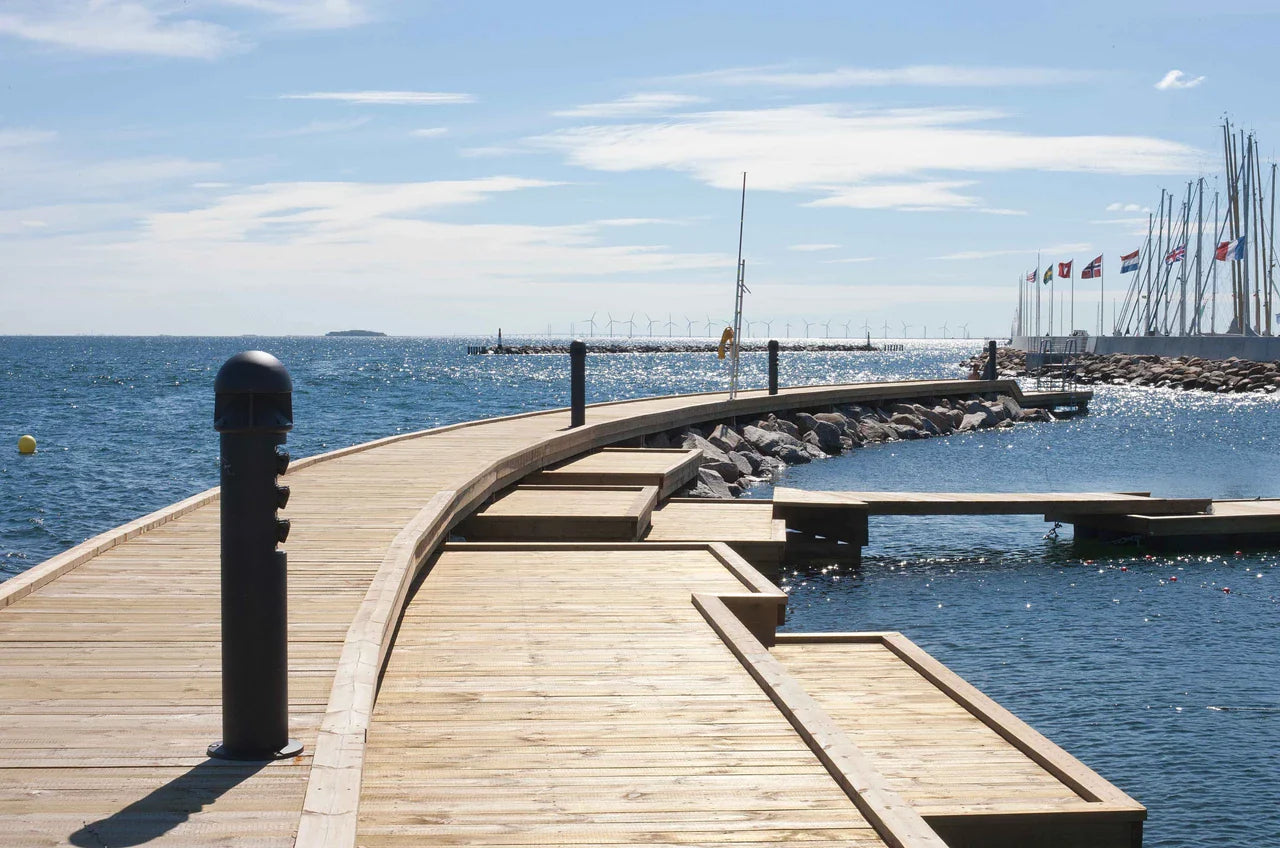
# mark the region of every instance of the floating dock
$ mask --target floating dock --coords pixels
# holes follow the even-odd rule
[[[399,436],[295,462],[289,470],[289,728],[304,754],[269,764],[208,760],[204,748],[219,737],[218,493],[214,489],[88,541],[0,586],[0,823],[5,845],[326,846],[769,843],[937,848],[1001,843],[1008,821],[983,823],[982,805],[1009,816],[1005,767],[1025,776],[1028,758],[1079,796],[1078,809],[1042,809],[1051,799],[1037,795],[1022,823],[1037,840],[1095,817],[1109,803],[1129,842],[1096,836],[1039,845],[1137,845],[1145,810],[1082,765],[1018,747],[1024,727],[987,705],[979,716],[933,663],[912,665],[924,682],[886,693],[879,672],[854,676],[850,652],[846,687],[808,679],[799,637],[778,637],[787,598],[732,546],[776,545],[780,519],[768,504],[691,504],[662,498],[671,481],[610,478],[605,467],[590,498],[538,514],[551,486],[583,486],[530,475],[583,462],[623,466],[653,460],[678,477],[685,452],[655,456],[596,451],[657,431],[775,411],[879,400],[1003,393],[1027,407],[1039,402],[1009,381],[911,381],[747,392],[647,399],[589,406],[587,425],[570,430],[567,410],[505,417]],[[1025,757],[995,744],[955,753],[951,726],[917,725],[918,743],[891,764],[892,741],[870,739],[842,704],[875,703],[926,717],[942,706],[940,691]],[[565,535],[562,541],[451,542],[449,535],[506,514],[524,522],[523,533]],[[978,776],[965,799],[919,795],[910,778],[914,756],[920,786],[939,779],[947,759]],[[622,540],[587,539],[596,513],[623,516]],[[1080,786],[1053,770],[1064,761]]]
[[[1280,543],[1280,499],[1228,500],[1153,497],[1148,493],[992,493],[809,491],[778,486],[773,493],[774,516],[784,520],[795,535],[789,549],[815,556],[833,555],[857,561],[861,547],[869,543],[869,516],[986,515],[1043,515],[1046,521],[1074,525],[1076,540],[1137,541],[1156,548],[1203,549],[1274,545]]]

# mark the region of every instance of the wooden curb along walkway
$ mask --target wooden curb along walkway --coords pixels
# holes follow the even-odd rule
[[[723,392],[592,405],[586,426],[569,431],[567,411],[538,412],[402,435],[295,462],[286,479],[293,489],[290,579],[291,667],[305,666],[305,676],[291,681],[291,711],[308,755],[243,776],[232,793],[207,799],[208,809],[186,810],[149,842],[188,845],[212,843],[353,847],[356,843],[367,734],[395,628],[420,571],[453,528],[496,492],[548,465],[659,430],[790,409],[814,409],[833,404],[975,394],[1008,394],[1027,408],[1064,399],[1025,397],[1011,380],[980,382],[956,380],[791,388],[772,396],[753,390],[730,402]],[[50,709],[74,711],[76,721],[52,722],[28,761],[1,772],[0,831],[14,835],[11,844],[63,844],[76,823],[89,833],[104,810],[118,820],[125,810],[111,808],[133,792],[157,802],[216,734],[216,610],[216,490],[212,490],[86,542],[0,586],[0,649],[22,644],[22,651],[0,652],[0,671],[12,682],[0,696],[0,716],[15,735]],[[133,722],[140,736],[112,748],[110,780],[128,768],[132,782],[105,794],[41,788],[64,770],[56,757],[37,750],[95,750],[94,736],[109,729],[114,735]],[[76,683],[41,689],[41,674],[58,674],[75,664]],[[183,649],[200,668],[195,686],[182,680]],[[139,750],[191,751],[159,761]],[[62,620],[77,623],[51,643],[38,635],[56,633]],[[193,640],[171,657],[164,650],[176,638]],[[273,809],[270,829],[261,816],[237,809]],[[329,679],[328,696],[315,702],[315,686]],[[121,665],[136,684],[115,682]],[[57,816],[40,811],[57,799]],[[180,722],[155,717],[180,714],[191,718]],[[342,637],[333,627],[345,621]]]

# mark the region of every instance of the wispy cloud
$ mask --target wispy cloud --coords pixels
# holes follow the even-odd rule
[[[582,105],[552,113],[557,116],[568,117],[618,118],[663,114],[695,104],[706,102],[706,98],[691,95],[674,93],[637,93],[607,102]]]
[[[130,0],[19,0],[0,13],[0,33],[70,49],[99,53],[138,53],[164,56],[211,59],[243,47],[242,39],[228,27],[178,14],[169,4]]]
[[[649,225],[679,225],[685,222],[674,219],[633,217],[635,218],[624,218],[604,219],[593,222],[595,226],[616,227],[625,227]]]
[[[369,123],[371,118],[365,116],[348,120],[330,121],[313,121],[301,126],[289,129],[270,132],[261,135],[265,138],[283,138],[344,132],[356,129]]]
[[[1092,249],[1092,245],[1088,243],[1067,243],[1038,248],[1027,248],[1005,249],[978,251],[964,251],[933,257],[937,260],[954,261],[966,261],[1008,256],[1021,256],[1034,257],[1038,251],[1043,256],[1067,254],[1081,252],[1087,252]]]
[[[1105,211],[1110,212],[1141,212],[1145,213],[1150,211],[1149,207],[1144,206],[1136,203],[1128,203],[1114,202],[1107,205]]]
[[[1189,77],[1180,70],[1174,69],[1169,71],[1154,85],[1157,90],[1172,90],[1192,88],[1198,86],[1205,81],[1205,76]]]
[[[1083,82],[1095,78],[1094,72],[1075,69],[1032,67],[998,67],[943,65],[916,65],[891,68],[843,67],[825,71],[794,71],[782,66],[739,67],[685,75],[673,79],[727,85],[753,85],[809,89],[830,88],[898,86],[942,87],[1042,86]]]
[[[988,208],[971,189],[977,182],[971,177],[936,178],[940,172],[957,175],[1017,171],[1053,171],[1144,175],[1194,171],[1199,151],[1179,143],[1151,137],[1098,135],[1041,135],[982,127],[980,122],[1000,116],[989,110],[946,108],[860,110],[825,104],[765,109],[703,112],[647,122],[573,127],[527,140],[530,146],[562,152],[570,163],[598,171],[617,172],[663,169],[685,172],[710,185],[728,189],[739,187],[743,170],[752,173],[754,189],[817,194],[812,205],[869,209],[980,210]],[[991,209],[996,214],[1017,211]]]
[[[368,90],[366,91],[332,92],[317,92],[280,95],[278,99],[295,100],[334,101],[365,105],[441,105],[466,104],[475,102],[475,96],[463,93],[416,91]]]
[[[444,127],[432,127],[428,128],[421,128],[412,130],[410,134],[415,137],[422,138],[433,138],[445,135],[449,131]]]
[[[356,25],[369,19],[363,0],[207,0],[198,4],[179,3],[172,0],[6,0],[0,15],[0,34],[85,52],[146,54],[169,57],[211,59],[252,46],[245,36],[228,25],[199,17],[202,11],[216,11],[219,7],[249,10],[267,19],[273,26],[297,29],[330,29]]]
[[[302,29],[332,29],[349,27],[367,22],[371,16],[365,7],[367,3],[357,0],[214,0],[228,6],[246,8],[274,16],[280,24]]]
[[[823,260],[824,264],[851,264],[875,261],[877,257],[849,257],[851,258],[846,258]]]
[[[802,252],[813,252],[837,249],[842,245],[825,243],[814,243],[812,244],[796,244],[788,246],[787,250]]]

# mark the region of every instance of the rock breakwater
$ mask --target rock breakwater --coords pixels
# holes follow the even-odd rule
[[[1210,360],[1197,357],[1165,357],[1153,355],[1108,354],[1104,355],[1081,354],[1077,360],[1076,371],[1078,383],[1087,384],[1126,384],[1196,390],[1218,393],[1275,393],[1280,390],[1280,363],[1251,361],[1234,358],[1223,360]],[[999,376],[1015,377],[1028,375],[1025,352],[1010,348],[1000,348],[997,353],[997,369]],[[985,355],[960,364],[967,369],[985,362]]]
[[[1008,396],[985,397],[974,394],[962,399],[927,398],[889,401],[878,404],[850,404],[807,411],[775,413],[734,422],[711,423],[651,434],[643,439],[643,447],[699,449],[703,456],[697,479],[679,495],[687,497],[734,498],[755,483],[775,478],[784,468],[846,453],[868,444],[899,440],[916,440],[979,429],[1014,426],[1019,422],[1046,422],[1056,420],[1046,409],[1024,409]]]

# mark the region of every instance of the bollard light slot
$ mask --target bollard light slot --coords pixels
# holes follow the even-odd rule
[[[289,466],[291,457],[289,452],[283,449],[277,448],[275,454],[276,461],[275,472],[277,476],[285,474]]]
[[[277,509],[285,509],[289,501],[291,491],[289,486],[281,485],[276,485],[277,505]]]
[[[289,519],[277,519],[276,524],[277,538],[278,542],[282,544],[287,541],[291,527]]]

